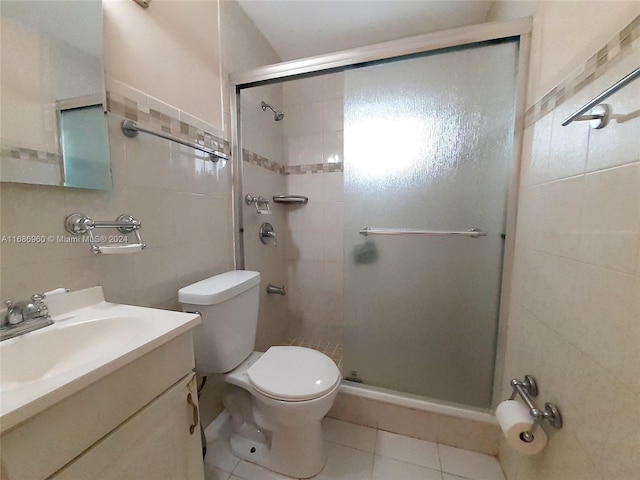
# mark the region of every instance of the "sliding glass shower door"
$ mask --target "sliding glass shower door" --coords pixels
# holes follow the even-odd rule
[[[345,72],[344,178],[345,300],[344,369],[346,378],[381,387],[481,407],[490,407],[494,368],[508,187],[511,174],[518,49],[517,40],[477,44],[353,69]]]

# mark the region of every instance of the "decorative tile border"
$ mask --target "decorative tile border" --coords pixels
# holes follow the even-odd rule
[[[40,151],[28,148],[19,147],[6,144],[4,142],[0,150],[0,156],[5,158],[26,159],[43,163],[58,165],[62,164],[62,155],[58,153],[54,153],[45,151]]]
[[[343,162],[324,164],[314,164],[290,166],[284,166],[276,162],[244,149],[243,150],[243,161],[283,175],[294,175],[307,174],[324,173],[343,172]]]
[[[285,167],[278,163],[274,161],[268,159],[250,151],[243,149],[243,161],[266,169],[283,175],[285,171]]]
[[[107,90],[107,112],[134,121],[147,128],[158,131],[223,152],[231,157],[233,155],[230,142],[201,128],[201,121],[194,118],[194,126],[167,113],[178,112],[180,117],[189,120],[190,116],[151,97],[147,96],[143,93],[111,79],[114,90]],[[293,166],[286,166],[250,151],[243,149],[242,155],[243,161],[282,175],[341,172],[343,171],[343,163],[316,164]],[[152,104],[163,111],[147,106],[147,103]]]
[[[621,56],[633,51],[640,51],[640,15],[635,18],[606,44],[562,81],[527,110],[525,114],[525,125],[528,126],[534,123],[605,73]]]
[[[114,92],[107,91],[107,111],[115,115],[138,122],[142,126],[157,130],[193,143],[197,143],[203,146],[220,151],[230,156],[232,155],[231,143],[201,128],[192,125],[154,109],[141,104],[133,100],[120,95]]]
[[[321,173],[326,173],[343,172],[343,162],[337,162],[333,163],[324,164],[326,163],[304,165],[286,166],[284,168],[284,174],[287,175],[308,174]]]

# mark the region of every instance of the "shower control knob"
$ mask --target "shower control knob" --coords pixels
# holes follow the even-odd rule
[[[277,237],[276,233],[273,229],[273,226],[269,223],[266,222],[261,225],[259,232],[259,237],[262,243],[266,244],[269,243],[270,239],[274,239],[273,240],[274,247],[277,247]]]

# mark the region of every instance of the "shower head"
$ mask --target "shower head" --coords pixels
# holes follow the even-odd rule
[[[261,107],[264,112],[267,108],[273,111],[274,113],[274,120],[277,121],[281,121],[284,117],[285,116],[283,112],[279,112],[273,108],[274,107],[267,103],[263,101],[261,103]]]

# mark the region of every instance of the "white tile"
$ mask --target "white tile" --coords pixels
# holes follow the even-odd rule
[[[315,134],[303,135],[298,139],[299,156],[299,163],[290,163],[290,165],[300,165],[323,164],[323,137],[321,133],[313,133]]]
[[[330,418],[324,418],[323,423],[324,438],[329,441],[369,452],[374,452],[376,443],[376,430],[372,428],[366,427]]]
[[[318,101],[316,102],[305,103],[298,106],[299,119],[301,123],[298,127],[301,134],[304,135],[310,135],[320,133],[323,131],[323,102]]]
[[[325,442],[327,453],[327,462],[323,470],[313,480],[371,480],[372,476],[374,454],[349,447],[329,442]]]
[[[440,465],[437,445],[436,443],[404,436],[384,431],[378,431],[375,453],[381,455],[414,464],[440,470]]]
[[[585,172],[586,166],[589,132],[590,128],[587,122],[574,122],[567,126],[562,126],[561,122],[574,111],[585,103],[593,98],[592,85],[588,85],[566,102],[555,109],[552,114],[553,121],[551,135],[551,144],[547,171],[550,180],[565,178]]]
[[[231,474],[220,469],[206,464],[204,465],[205,480],[228,480]]]
[[[328,100],[324,102],[323,109],[323,129],[325,132],[340,131],[344,129],[344,122],[343,99],[336,99],[334,100]]]
[[[344,135],[342,130],[339,131],[325,132],[323,136],[323,159],[324,163],[339,163],[343,161],[344,155]]]
[[[112,78],[108,76],[105,78],[106,84],[106,88],[108,92],[114,93],[122,97],[136,102],[138,105],[145,106],[147,105],[147,95],[143,92]]]
[[[342,98],[344,95],[344,72],[332,73],[334,74],[323,75],[323,97],[326,101],[327,99]]]
[[[502,469],[496,457],[491,456],[447,446],[443,445],[438,445],[443,472],[461,476],[474,480],[505,480]]]
[[[323,98],[323,92],[324,74],[319,76],[311,77],[304,78],[299,80],[299,84],[301,99],[301,103],[306,102],[312,102],[321,101]]]
[[[640,159],[640,137],[637,133],[640,129],[640,118],[637,114],[637,98],[640,98],[640,83],[633,82],[606,100],[611,110],[610,124],[601,129],[591,129],[589,136],[589,149],[587,163],[587,171],[592,171],[612,166],[621,165]],[[594,92],[601,92],[638,66],[638,53],[630,55],[611,68],[602,76],[594,81]]]
[[[618,385],[611,385],[615,390],[616,398],[609,407],[616,413],[612,419],[607,436],[607,443],[604,449],[601,465],[603,476],[608,479],[628,479],[636,478],[640,468],[640,457],[638,453],[640,449],[640,435],[638,435],[636,419],[640,418],[640,396],[636,395],[620,382]]]
[[[149,109],[152,109],[162,114],[166,115],[175,119],[178,119],[179,115],[179,110],[174,107],[169,105],[154,97],[148,96],[147,101]]]
[[[638,251],[638,235],[640,224],[640,163],[596,172],[585,176],[584,205],[582,213],[582,235],[580,243],[580,260],[631,274],[635,274],[636,266],[634,261]]]
[[[207,444],[207,452],[204,461],[207,464],[220,469],[226,472],[233,472],[240,460],[239,458],[232,453],[228,440],[220,439]]]
[[[373,476],[373,480],[441,480],[442,476],[440,471],[397,460],[387,457],[376,455],[374,461]]]
[[[446,473],[443,472],[443,480],[471,480],[464,477],[460,477],[460,476],[453,475]]]
[[[233,475],[241,478],[245,480],[290,480],[291,477],[286,476],[249,462],[242,459],[233,472]]]

